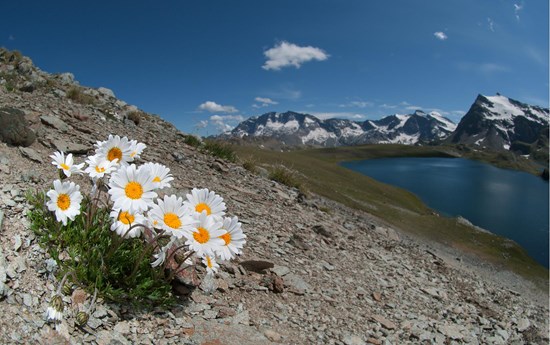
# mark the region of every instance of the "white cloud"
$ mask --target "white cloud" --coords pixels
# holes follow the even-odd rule
[[[257,97],[256,96],[255,101],[261,103],[259,104],[253,104],[252,107],[257,108],[259,108],[266,107],[270,105],[276,105],[279,103],[269,98],[261,97]]]
[[[257,97],[256,96],[255,101],[262,103],[270,104],[275,105],[279,103],[275,101],[269,98]]]
[[[522,10],[524,6],[522,2],[522,4],[518,4],[514,3],[514,10],[515,16],[518,21],[520,20],[520,18],[519,14],[521,10]]]
[[[479,73],[487,76],[493,74],[501,72],[506,72],[511,71],[509,67],[500,64],[494,63],[484,63],[478,64],[466,62],[461,62],[457,64],[458,68],[465,71],[471,71]]]
[[[196,123],[194,127],[197,129],[202,129],[207,127],[208,123],[208,121],[207,120],[203,120]]]
[[[212,101],[208,101],[198,106],[200,107],[197,107],[201,110],[205,110],[211,112],[212,112],[233,113],[238,111],[235,107],[231,106],[224,106],[216,103]]]
[[[352,101],[345,104],[341,104],[338,106],[344,108],[349,107],[364,108],[368,107],[373,106],[373,103],[369,102],[361,101]]]
[[[495,32],[494,25],[494,21],[490,18],[489,17],[487,18],[488,26],[490,31]]]
[[[324,51],[322,49],[310,46],[302,47],[295,44],[284,41],[273,47],[263,52],[267,59],[262,68],[266,70],[279,70],[284,67],[293,66],[299,68],[304,63],[313,60],[324,61],[330,56]]]
[[[210,124],[214,126],[218,131],[223,132],[233,129],[236,125],[244,120],[244,117],[240,115],[212,115],[209,119]]]
[[[442,41],[447,39],[448,38],[447,36],[444,32],[438,31],[440,32],[435,32],[434,35],[437,39],[442,40]]]

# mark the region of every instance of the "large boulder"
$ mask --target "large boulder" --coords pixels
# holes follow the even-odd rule
[[[36,137],[35,133],[33,132],[25,118],[23,111],[15,108],[3,107],[0,110],[0,140],[10,145],[17,146],[30,146],[35,141]]]

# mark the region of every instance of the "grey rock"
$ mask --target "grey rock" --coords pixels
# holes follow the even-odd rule
[[[107,88],[103,87],[99,87],[97,90],[101,95],[113,98],[115,98],[115,95],[113,91]]]
[[[28,294],[23,294],[23,304],[28,307],[31,307],[33,304],[33,300],[32,295]]]
[[[290,269],[288,267],[284,266],[274,265],[273,269],[272,267],[271,270],[271,271],[277,275],[277,276],[282,277],[290,273]]]
[[[291,274],[287,274],[284,278],[284,282],[285,286],[289,287],[290,291],[295,293],[298,294],[303,294],[310,289],[310,287],[308,283],[303,279],[299,276],[293,273],[289,273]]]
[[[33,161],[40,163],[43,163],[42,157],[37,153],[34,149],[26,147],[21,147],[20,145],[19,149],[23,156],[27,157],[28,158]]]
[[[460,331],[461,329],[458,325],[450,324],[448,325],[440,325],[438,328],[439,332],[444,335],[452,339],[458,340],[463,339],[463,336]]]
[[[342,340],[343,341],[345,345],[365,345],[366,343],[362,338],[356,335],[352,335],[348,334],[349,335],[345,335]]]
[[[26,147],[31,145],[36,139],[36,135],[29,126],[22,111],[16,108],[2,107],[0,110],[0,141],[4,142],[10,145],[17,146],[22,146]]]
[[[47,125],[59,130],[63,132],[67,132],[70,128],[71,127],[64,122],[64,121],[57,117],[49,115],[42,115],[40,118],[41,122]]]
[[[210,294],[216,291],[218,285],[214,276],[214,275],[210,274],[206,274],[202,280],[199,286],[199,288],[207,294]]]
[[[66,93],[63,91],[58,89],[54,89],[56,90],[53,90],[53,93],[60,98],[64,98],[66,97]]]
[[[525,318],[523,318],[519,320],[517,324],[517,331],[521,333],[528,329],[529,328],[531,324],[529,319]]]
[[[52,143],[57,150],[65,153],[80,154],[86,154],[90,150],[89,146],[76,143],[68,142],[61,140],[53,140]]]
[[[114,331],[119,333],[125,335],[130,333],[130,326],[128,322],[126,321],[121,321],[116,324],[113,329]]]
[[[62,84],[66,85],[75,83],[74,79],[74,75],[71,73],[61,73],[63,74],[59,74],[58,77],[60,80]]]
[[[22,244],[21,236],[18,234],[14,236],[14,251],[17,251],[21,248]]]

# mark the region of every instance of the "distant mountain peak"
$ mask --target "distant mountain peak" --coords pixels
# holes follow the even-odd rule
[[[396,114],[377,120],[367,120],[363,122],[334,118],[322,120],[312,115],[289,111],[282,113],[270,112],[244,121],[231,131],[221,136],[227,137],[249,137],[274,139],[289,145],[335,146],[380,143],[416,144],[420,142],[429,142],[446,138],[456,126],[453,122],[439,115],[430,115],[418,109],[414,114],[404,115]]]
[[[493,150],[513,150],[527,154],[535,150],[548,145],[548,129],[550,114],[549,109],[536,106],[529,105],[499,94],[492,96],[485,96],[480,93],[449,139],[450,142],[472,145]]]

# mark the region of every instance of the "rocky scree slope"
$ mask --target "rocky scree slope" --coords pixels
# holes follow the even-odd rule
[[[185,135],[158,117],[140,112],[139,124],[122,116],[130,107],[109,93],[87,88],[81,90],[93,96],[93,102],[77,103],[66,96],[76,84],[71,77],[66,82],[41,72],[46,81],[29,92],[20,90],[19,81],[9,90],[0,86],[0,117],[12,125],[10,130],[36,137],[20,143],[0,143],[0,312],[0,343],[11,344],[36,343],[45,344],[191,344],[196,345],[233,344],[496,344],[542,344],[548,342],[548,306],[534,301],[518,285],[513,290],[465,268],[443,251],[412,240],[369,215],[315,196],[306,198],[296,190],[255,175],[238,165],[213,158],[184,143]],[[242,221],[248,242],[239,260],[223,266],[215,279],[204,279],[200,286],[181,297],[181,303],[169,309],[137,311],[123,305],[105,303],[100,299],[84,330],[75,326],[72,311],[68,309],[57,331],[45,321],[44,314],[57,283],[55,277],[56,267],[36,241],[25,215],[29,207],[23,195],[29,189],[49,189],[57,174],[48,157],[55,149],[75,153],[77,161],[81,161],[97,140],[103,140],[110,132],[146,143],[143,159],[168,165],[175,178],[171,192],[182,196],[194,187],[208,187],[224,197],[229,211]],[[86,189],[86,178],[77,181]],[[66,303],[74,297],[65,296]],[[16,62],[13,71],[19,72]],[[6,70],[6,61],[0,68]]]

